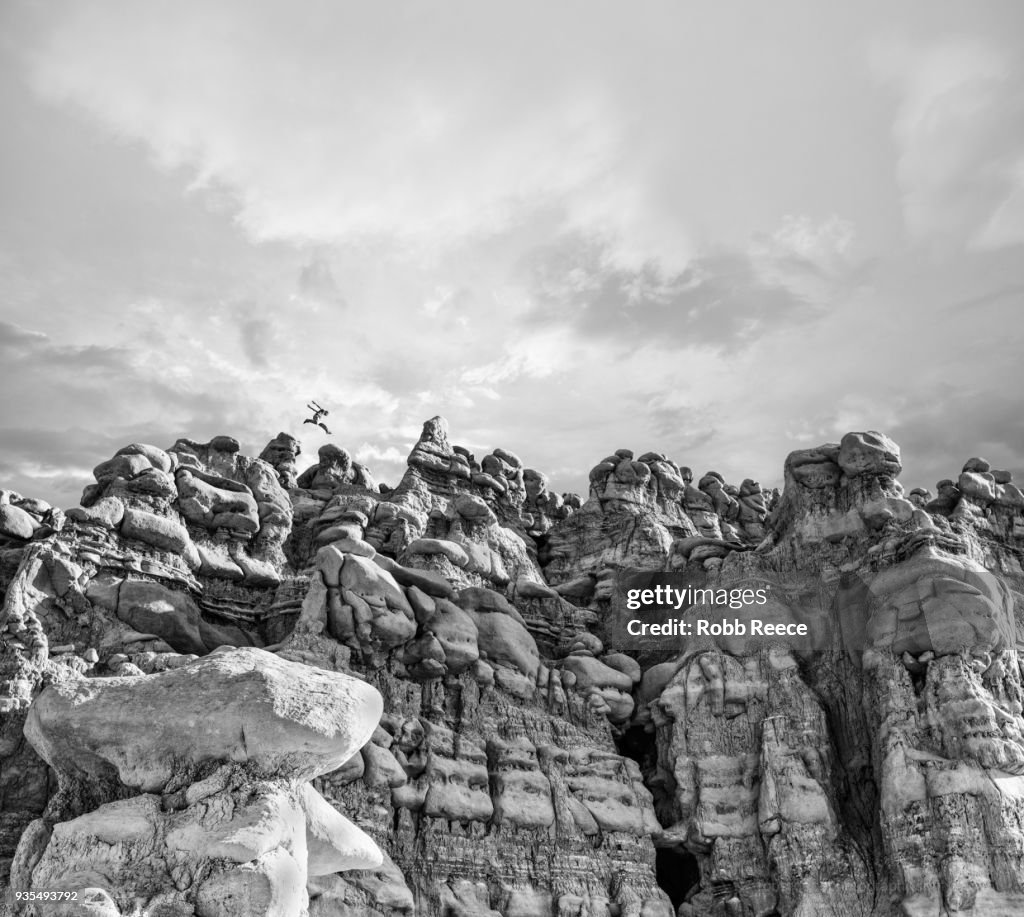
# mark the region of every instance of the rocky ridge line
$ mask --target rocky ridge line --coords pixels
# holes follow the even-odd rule
[[[95,889],[88,904],[7,905],[13,913],[411,915],[470,917],[653,917],[715,915],[1014,913],[1024,902],[1024,741],[1018,635],[1024,502],[1010,475],[971,458],[956,483],[903,493],[899,447],[880,433],[860,433],[786,458],[784,493],[765,494],[752,479],[733,487],[712,471],[699,478],[664,455],[620,449],[593,467],[587,499],[551,493],[545,476],[499,448],[478,462],[435,417],[426,423],[398,486],[384,488],[340,446],[323,446],[313,467],[297,475],[298,439],[279,433],[255,460],[228,436],[160,448],[133,443],[99,466],[80,506],[64,512],[8,492],[0,495],[0,567],[5,594],[1,623],[0,856],[13,888],[68,884]],[[706,639],[675,647],[641,642],[623,650],[621,577],[632,571],[679,575],[708,586],[773,585],[764,620],[811,624],[805,641]]]

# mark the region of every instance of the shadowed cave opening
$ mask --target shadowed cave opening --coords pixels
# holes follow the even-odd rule
[[[648,727],[633,725],[614,738],[618,753],[639,763],[644,783],[651,792],[654,800],[654,807],[656,816],[663,827],[668,827],[678,820],[674,795],[675,785],[670,775],[660,772],[657,766],[658,754],[655,732]]]
[[[656,740],[653,732],[647,731],[643,726],[632,725],[615,738],[616,746],[620,754],[636,761],[644,772],[655,766],[657,755]]]
[[[669,897],[675,910],[685,901],[687,895],[700,881],[699,867],[695,857],[684,850],[676,848],[656,848],[656,882]]]
[[[672,824],[675,819],[673,796],[662,783],[651,779],[657,768],[657,742],[654,730],[634,724],[616,737],[616,745],[620,754],[637,762],[643,774],[645,783],[652,792],[656,814],[662,825]],[[700,886],[700,871],[696,857],[680,847],[656,848],[655,872],[658,885],[669,896],[674,910],[679,908],[689,894]]]

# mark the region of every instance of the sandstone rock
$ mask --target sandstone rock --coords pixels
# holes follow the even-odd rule
[[[359,829],[343,816],[309,785],[305,784],[302,789],[301,803],[305,816],[306,842],[308,853],[308,876],[321,876],[349,870],[374,869],[382,865],[383,856],[370,839]]]
[[[407,588],[414,587],[421,590],[428,595],[444,598],[452,598],[455,594],[455,589],[442,575],[428,570],[420,570],[406,567],[384,556],[376,555],[373,559],[380,567],[393,576],[396,582]]]
[[[926,509],[930,512],[939,513],[946,516],[951,515],[958,505],[961,498],[961,493],[951,480],[947,479],[938,482],[936,486],[937,494],[936,498],[926,504]]]
[[[119,526],[124,516],[124,504],[119,499],[112,497],[106,497],[98,500],[89,507],[73,507],[67,511],[67,517],[77,522],[101,525],[107,528],[114,529]]]
[[[478,631],[478,643],[481,655],[490,662],[505,665],[516,670],[531,679],[536,677],[540,664],[540,659],[536,644],[526,628],[516,620],[506,615],[471,612]]]
[[[402,873],[394,862],[385,855],[383,864],[374,870],[311,879],[309,884],[310,906],[310,917],[357,917],[361,914],[393,914],[399,917],[414,917],[414,899]]]
[[[299,443],[283,433],[253,460],[230,437],[126,448],[105,464],[64,532],[53,526],[7,547],[0,689],[10,723],[0,735],[0,879],[9,861],[18,888],[50,880],[93,889],[99,913],[301,913],[337,917],[477,915],[785,915],[846,914],[859,901],[877,917],[891,913],[1013,913],[1023,907],[1019,856],[1024,776],[1024,708],[1015,594],[1024,580],[1024,498],[1007,473],[970,461],[957,481],[903,495],[898,447],[881,433],[856,433],[786,458],[784,493],[709,471],[699,479],[664,453],[618,449],[594,467],[589,500],[552,493],[547,477],[502,448],[476,458],[435,418],[427,422],[397,489],[378,489],[337,446],[290,493]],[[810,628],[807,637],[714,636],[626,648],[615,604],[623,570],[717,588],[771,587],[767,604],[717,610],[724,619]],[[389,710],[378,729],[340,737],[339,697],[371,690],[377,685]],[[184,546],[125,535],[126,508],[187,531]],[[370,848],[345,848],[350,824],[347,812],[388,854],[380,865],[338,875],[330,869],[378,862]],[[6,491],[0,500],[40,523],[52,509]],[[256,641],[262,633],[275,651],[233,650],[196,658],[222,642]],[[26,731],[61,778],[51,787],[47,765],[23,740],[20,720],[35,693]],[[262,661],[223,670],[231,656]],[[361,754],[342,763],[338,743]]]
[[[175,465],[174,457],[158,447],[146,444],[134,443],[117,450],[116,456],[128,455],[126,456],[138,455],[143,456],[151,467],[163,472],[173,472]]]
[[[354,461],[346,450],[332,444],[326,444],[318,450],[318,462],[305,471],[298,477],[296,485],[301,488],[334,490],[349,485],[363,487],[371,490],[376,488],[376,483],[369,471],[364,465]]]
[[[787,459],[787,468],[794,478],[807,488],[822,489],[834,486],[840,477],[842,470],[838,463],[839,449],[833,446],[825,446],[818,449],[802,450],[792,453]]]
[[[136,539],[158,549],[182,554],[190,540],[186,528],[170,518],[161,516],[128,506],[125,510],[120,530],[124,537]]]
[[[193,769],[208,761],[250,762],[268,774],[286,773],[308,778],[336,768],[355,753],[372,732],[381,713],[380,697],[372,688],[354,679],[287,662],[259,649],[236,649],[214,653],[188,666],[156,675],[142,677],[76,680],[47,687],[32,706],[24,730],[39,754],[61,774],[89,779],[116,779],[143,792],[158,792],[182,769]],[[160,721],[160,732],[153,735],[148,726]]]
[[[469,557],[465,549],[454,542],[438,539],[420,538],[408,545],[407,552],[411,555],[419,554],[424,555],[441,554],[447,558],[450,562],[459,567],[467,567],[469,563]]]
[[[991,474],[987,472],[965,472],[960,475],[957,487],[962,497],[966,497],[982,505],[986,505],[994,501],[996,497],[995,482]]]
[[[210,481],[208,477],[187,468],[181,468],[175,477],[178,494],[178,508],[188,521],[212,529],[223,527],[250,534],[259,530],[259,513],[256,500],[248,488],[227,479],[214,479]]]
[[[10,504],[0,504],[0,536],[17,539],[26,540],[31,539],[39,524],[29,513],[18,507]]]
[[[628,655],[621,653],[611,653],[602,657],[600,661],[604,664],[623,673],[635,684],[640,682],[642,674],[640,663]]]
[[[871,431],[864,433],[848,433],[841,441],[837,462],[846,474],[853,477],[868,473],[898,475],[902,468],[899,447],[890,439],[882,434]]]
[[[408,779],[402,767],[392,753],[386,749],[372,743],[364,746],[362,753],[364,760],[363,782],[370,788],[396,788],[406,784]]]
[[[870,581],[865,640],[861,647],[885,648],[896,654],[908,652],[915,657],[928,651],[938,655],[963,652],[980,647],[997,651],[1017,643],[1012,600],[1006,586],[979,565],[963,560],[957,560],[927,547],[904,563],[883,572]],[[859,640],[854,630],[848,630],[848,639],[854,647]]]
[[[443,654],[443,661],[448,671],[458,675],[469,669],[479,658],[479,630],[471,614],[449,601],[441,599],[434,603],[433,609],[427,614],[417,616],[422,630],[434,637]]]
[[[301,453],[301,445],[296,438],[285,432],[281,432],[265,446],[259,457],[273,467],[277,473],[281,486],[288,489],[296,486],[297,474],[296,459]]]
[[[200,562],[200,571],[209,577],[234,581],[241,581],[245,579],[245,574],[228,552],[225,546],[212,544],[197,545],[197,552]]]

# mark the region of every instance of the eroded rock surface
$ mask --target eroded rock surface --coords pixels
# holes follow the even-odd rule
[[[83,898],[58,902],[57,913],[91,914],[85,891],[107,914],[152,913],[215,915],[279,915],[304,913],[308,905],[308,877],[380,866],[383,858],[373,841],[332,806],[307,781],[338,768],[356,754],[377,726],[382,710],[381,696],[370,686],[348,676],[289,662],[262,650],[226,648],[193,663],[153,675],[87,678],[70,669],[55,673],[30,706],[23,732],[35,751],[57,774],[58,786],[41,817],[27,826],[9,875],[12,888],[80,893]],[[40,903],[25,908],[26,913],[47,912],[54,907]]]
[[[398,486],[384,487],[339,444],[324,445],[312,466],[299,475],[300,440],[280,432],[255,460],[228,436],[160,448],[135,443],[99,466],[80,506],[66,512],[11,492],[0,492],[2,727],[0,734],[0,866],[12,887],[82,888],[78,904],[5,904],[12,913],[464,917],[746,917],[829,915],[1015,914],[1024,907],[1024,738],[1020,637],[1024,502],[1009,473],[973,457],[956,477],[903,493],[900,448],[881,432],[857,432],[785,459],[783,492],[693,469],[662,453],[618,449],[592,467],[588,499],[553,492],[546,476],[503,447],[476,459],[437,416],[426,422]],[[670,576],[708,590],[766,586],[766,602],[727,609],[728,618],[808,628],[802,637],[716,635],[677,641],[626,641],[623,576]],[[678,609],[685,622],[709,616],[703,599]]]

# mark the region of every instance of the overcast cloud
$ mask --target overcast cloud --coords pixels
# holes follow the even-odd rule
[[[124,443],[233,435],[255,454],[281,429],[301,436],[309,459],[328,438],[301,423],[310,397],[331,409],[332,440],[354,452],[382,479],[395,484],[423,420],[439,412],[450,420],[453,438],[477,452],[509,448],[563,489],[584,489],[588,468],[617,447],[661,451],[696,469],[779,484],[785,454],[862,428],[886,431],[904,446],[904,484],[932,486],[976,453],[1024,475],[1019,318],[1024,286],[1024,8],[1018,2],[782,3],[424,3],[124,2],[6,3],[0,15],[0,113],[7,128],[0,155],[0,345],[5,389],[0,409],[0,486],[72,505],[98,463]]]

